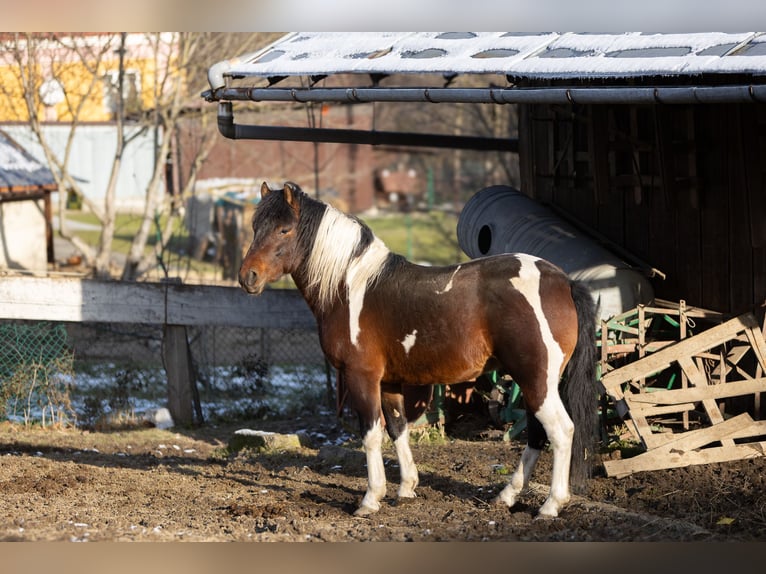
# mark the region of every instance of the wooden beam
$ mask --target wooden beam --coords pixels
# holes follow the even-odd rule
[[[679,453],[672,452],[669,454],[651,451],[626,459],[605,461],[604,465],[607,475],[618,478],[622,478],[636,472],[685,467],[692,465],[739,460],[764,456],[766,449],[766,441],[738,444],[728,447],[715,447],[694,451]]]
[[[642,470],[653,470],[735,459],[750,455],[749,451],[738,448],[751,446],[749,444],[735,445],[731,440],[736,437],[757,436],[763,432],[762,426],[755,422],[746,412],[733,418],[712,426],[671,436],[671,440],[662,436],[661,443],[646,452],[631,458],[617,461],[605,461],[604,465],[608,475],[616,475],[621,476]],[[723,448],[697,450],[716,441],[721,441]],[[764,454],[760,443],[753,443],[755,451]],[[708,452],[715,450],[715,455]]]
[[[708,427],[682,433],[676,438],[656,448],[655,451],[659,453],[663,452],[668,454],[672,452],[682,453],[703,447],[717,441],[722,441],[727,440],[730,436],[751,426],[754,422],[748,413],[743,413],[737,416]]]
[[[693,387],[658,391],[650,393],[636,393],[630,395],[629,400],[631,411],[634,407],[643,408],[637,404],[642,403],[649,405],[679,405],[685,403],[699,402],[705,399],[719,399],[743,395],[758,392],[766,392],[766,378],[762,377],[757,379],[729,382],[701,387]]]
[[[679,403],[675,404],[665,405],[660,406],[655,404],[649,406],[630,404],[629,413],[633,416],[649,417],[670,414],[681,413],[694,410],[695,406],[694,403]]]
[[[143,323],[185,325],[222,325],[258,328],[284,327],[291,328],[316,328],[316,322],[300,293],[294,289],[266,290],[260,297],[250,296],[240,289],[232,287],[152,283],[113,282],[74,278],[12,276],[0,277],[0,319],[43,320],[73,322]]]

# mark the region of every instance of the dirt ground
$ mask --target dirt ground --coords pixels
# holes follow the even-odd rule
[[[417,499],[401,506],[394,503],[399,471],[390,442],[384,452],[389,482],[388,496],[380,512],[366,519],[351,516],[367,484],[361,442],[333,415],[279,421],[256,421],[182,431],[147,428],[107,432],[31,429],[9,424],[0,425],[0,541],[599,541],[766,541],[766,457],[743,461],[641,473],[622,479],[609,478],[598,467],[587,492],[574,498],[557,519],[535,519],[535,512],[544,499],[550,468],[550,452],[543,453],[529,492],[511,509],[491,503],[521,455],[522,441],[503,442],[501,431],[470,420],[459,421],[447,429],[446,440],[415,443],[412,450],[421,473]],[[238,428],[304,433],[310,445],[293,452],[261,453],[254,451],[227,452],[228,440]]]

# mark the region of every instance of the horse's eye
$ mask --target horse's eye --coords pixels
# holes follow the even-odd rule
[[[284,235],[289,233],[291,229],[289,227],[285,227],[280,230],[280,233]]]

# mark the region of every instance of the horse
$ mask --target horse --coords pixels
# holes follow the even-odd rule
[[[409,423],[414,419],[405,412],[404,389],[473,381],[490,370],[509,374],[521,388],[527,415],[527,441],[517,468],[495,500],[512,507],[526,487],[542,449],[549,444],[553,454],[550,493],[538,511],[538,517],[555,517],[570,498],[570,488],[583,486],[591,473],[592,448],[598,428],[595,336],[596,310],[589,290],[581,284],[570,280],[562,270],[543,259],[520,253],[495,255],[449,266],[420,266],[389,250],[364,222],[308,195],[294,182],[272,190],[265,181],[252,220],[253,238],[239,269],[239,284],[249,294],[260,295],[268,284],[289,273],[316,318],[321,349],[337,372],[338,393],[343,392],[358,417],[367,466],[367,488],[354,515],[367,516],[378,511],[387,489],[381,448],[385,429],[393,443],[400,466],[399,503],[413,499],[420,478],[409,445]],[[558,389],[563,375],[566,386],[566,407]]]

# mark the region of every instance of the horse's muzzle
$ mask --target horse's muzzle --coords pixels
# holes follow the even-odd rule
[[[263,283],[258,281],[258,274],[250,268],[241,268],[239,275],[239,282],[242,288],[248,293],[257,295],[262,292],[264,287]]]

